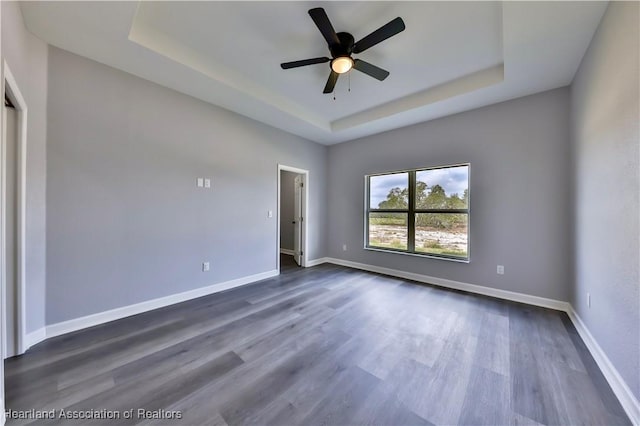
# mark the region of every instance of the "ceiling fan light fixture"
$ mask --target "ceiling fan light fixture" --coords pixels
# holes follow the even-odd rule
[[[345,73],[349,71],[353,68],[354,62],[352,58],[348,56],[341,56],[332,60],[331,65],[331,69],[335,72],[339,74]]]
[[[350,53],[358,54],[394,36],[405,29],[405,24],[399,16],[358,41],[354,43],[354,38],[352,34],[345,32],[336,33],[326,13],[323,8],[313,8],[307,11],[327,43],[332,59],[328,57],[321,57],[282,63],[280,65],[282,69],[288,69],[323,63],[330,62],[331,72],[327,80],[323,93],[327,94],[333,92],[339,76],[355,69],[380,81],[384,80],[389,76],[389,72],[361,59],[353,60]]]

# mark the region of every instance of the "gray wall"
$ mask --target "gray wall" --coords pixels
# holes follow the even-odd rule
[[[575,284],[571,298],[572,305],[636,396],[640,398],[640,278],[639,270],[640,204],[639,148],[640,134],[639,79],[640,43],[639,24],[640,8],[637,2],[611,2],[585,56],[571,87],[572,135],[575,164],[574,174],[575,194]],[[592,307],[587,306],[587,292],[591,293]]]
[[[570,222],[570,200],[567,183],[569,176],[569,103],[568,88],[563,88],[503,103],[333,146],[329,150],[329,228],[328,253],[333,257],[442,278],[566,301],[569,295],[570,255],[571,244],[567,232]],[[465,162],[470,162],[470,264],[363,250],[363,199],[365,174]],[[505,265],[505,276],[496,275],[496,264]],[[347,244],[347,252],[342,251],[342,244]]]
[[[47,112],[47,64],[48,46],[28,32],[24,26],[19,4],[11,1],[2,1],[2,56],[9,66],[26,101],[28,109],[26,199],[26,257],[25,261],[26,273],[26,331],[30,332],[42,328],[45,323],[45,277],[46,255],[45,250],[46,198],[46,144]]]
[[[287,171],[281,171],[281,195],[280,240],[281,248],[292,250],[294,249],[294,226],[292,222],[294,218],[295,206],[294,200],[295,194],[295,179],[298,174]]]
[[[326,147],[283,132],[136,77],[51,46],[49,53],[49,90],[47,218],[47,324],[54,323],[200,287],[276,269],[277,251],[277,164],[281,163],[310,170],[309,259],[325,256]],[[196,188],[196,177],[212,178],[212,189]],[[212,271],[201,272],[202,261],[210,261]],[[267,217],[268,209],[274,212],[272,219]]]

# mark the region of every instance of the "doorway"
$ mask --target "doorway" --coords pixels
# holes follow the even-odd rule
[[[308,171],[290,166],[278,165],[278,172],[278,244],[277,255],[278,270],[305,267],[307,263],[307,213],[308,183]]]
[[[25,247],[25,223],[24,218],[26,201],[25,194],[26,172],[26,146],[27,112],[26,104],[6,63],[4,67],[2,118],[3,123],[0,156],[0,203],[2,207],[0,217],[0,274],[2,310],[2,358],[7,358],[24,353],[25,347],[24,269]]]

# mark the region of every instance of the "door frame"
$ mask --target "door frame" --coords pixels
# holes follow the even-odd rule
[[[18,138],[16,150],[17,162],[16,166],[17,178],[16,198],[17,202],[16,222],[17,226],[16,257],[17,262],[16,279],[17,283],[16,296],[17,300],[15,312],[16,316],[15,321],[17,327],[16,346],[17,354],[23,354],[26,349],[26,283],[25,278],[26,240],[26,188],[27,124],[28,110],[26,102],[12,73],[6,61],[3,62],[3,74],[1,91],[3,96],[1,107],[3,124],[2,129],[0,153],[0,257],[0,279],[3,323],[2,328],[2,360],[6,355],[8,334],[6,328],[7,303],[6,296],[6,217],[5,213],[7,200],[6,173],[7,166],[6,139],[6,114],[4,102],[4,94],[6,93],[14,105],[17,113],[18,126],[17,130]]]
[[[276,261],[278,273],[280,270],[280,239],[281,195],[281,172],[286,171],[296,173],[303,176],[302,206],[301,210],[303,219],[301,229],[301,246],[303,253],[301,257],[301,267],[307,267],[308,261],[308,226],[309,222],[308,218],[309,174],[308,170],[281,164],[278,164],[277,171],[277,211],[276,220],[277,224],[276,245]]]
[[[293,252],[294,260],[298,266],[302,266],[302,254],[304,251],[302,245],[302,226],[305,221],[300,219],[304,217],[302,210],[302,205],[304,197],[303,192],[305,186],[304,183],[304,176],[300,174],[295,174],[293,181],[294,185],[293,192],[293,199],[294,203],[293,214],[293,223],[294,227],[293,234]]]

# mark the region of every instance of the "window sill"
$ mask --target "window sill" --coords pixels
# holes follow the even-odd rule
[[[365,250],[379,252],[395,254],[404,255],[422,258],[427,258],[432,259],[449,261],[453,262],[469,264],[470,260],[469,258],[465,259],[459,259],[441,256],[426,254],[411,253],[407,252],[386,249],[370,247],[364,247]]]

